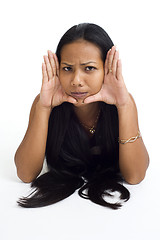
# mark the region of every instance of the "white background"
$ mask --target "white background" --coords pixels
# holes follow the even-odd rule
[[[159,71],[160,42],[159,25],[160,21],[159,6],[159,1],[136,0],[132,1],[124,0],[101,1],[87,0],[76,1],[72,0],[58,1],[50,0],[13,0],[6,0],[0,3],[0,240],[14,239],[18,240],[35,239],[82,240],[106,239],[141,240],[160,240],[159,220],[160,216],[160,190],[159,186],[160,178],[160,155],[159,150],[160,120],[159,107],[160,103],[159,84],[160,80]],[[63,33],[72,26],[82,22],[93,22],[103,27],[108,33],[119,50],[123,66],[123,73],[127,87],[135,99],[138,108],[140,129],[150,156],[150,165],[145,179],[141,184],[134,186],[127,186],[131,193],[131,199],[119,210],[115,211],[101,207],[79,197],[76,193],[64,201],[48,207],[36,209],[24,209],[17,206],[16,201],[20,196],[26,196],[29,192],[30,188],[29,184],[24,184],[17,178],[14,163],[14,154],[23,137],[27,127],[30,108],[35,96],[39,93],[41,85],[41,64],[48,49],[55,51],[58,42]]]

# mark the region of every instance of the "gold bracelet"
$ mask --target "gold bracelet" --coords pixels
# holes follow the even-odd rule
[[[118,142],[122,144],[131,143],[135,142],[138,138],[141,138],[141,134],[139,130],[137,136],[129,138],[128,140],[118,140]]]

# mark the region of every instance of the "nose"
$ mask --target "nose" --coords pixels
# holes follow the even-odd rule
[[[72,79],[71,84],[73,86],[77,86],[82,87],[83,86],[83,82],[81,74],[79,72],[75,72],[75,73]]]

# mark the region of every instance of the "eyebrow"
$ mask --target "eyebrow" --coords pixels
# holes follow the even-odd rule
[[[97,63],[93,61],[90,61],[85,63],[79,64],[83,66],[84,65],[90,64],[93,63]],[[72,66],[74,65],[70,64],[69,64],[65,62],[63,62],[61,63],[71,67]]]

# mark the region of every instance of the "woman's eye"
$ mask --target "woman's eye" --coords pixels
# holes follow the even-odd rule
[[[68,72],[69,71],[73,70],[72,69],[71,67],[64,67],[63,70]]]
[[[88,66],[84,69],[87,71],[92,71],[96,69],[96,68],[92,66]]]

